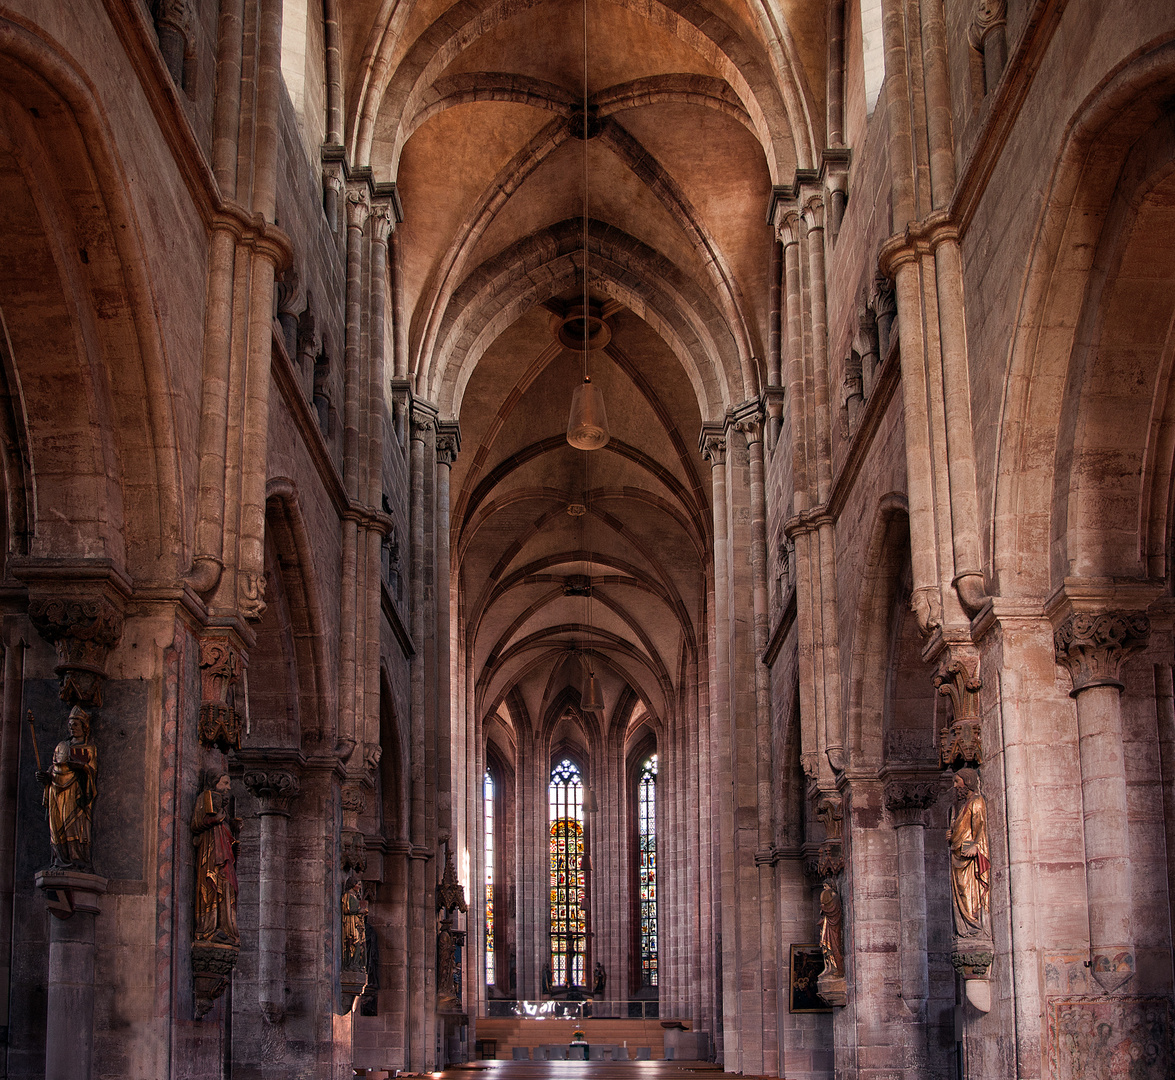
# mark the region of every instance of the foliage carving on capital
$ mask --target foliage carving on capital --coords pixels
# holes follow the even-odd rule
[[[261,804],[259,815],[272,814],[288,815],[290,802],[299,794],[300,786],[297,776],[289,770],[277,768],[258,768],[246,770],[242,779],[245,785]]]
[[[366,185],[355,185],[348,187],[346,194],[346,209],[349,228],[362,230],[371,211],[368,191]]]
[[[109,653],[120,641],[123,628],[123,614],[104,594],[90,597],[64,596],[33,597],[28,606],[29,619],[42,637],[55,647],[59,661],[54,670],[61,680],[60,698],[70,704],[98,707],[102,704],[102,684],[106,676],[105,664]]]
[[[785,246],[797,244],[800,238],[800,214],[793,210],[787,212],[782,216],[777,231],[777,239]]]
[[[1150,620],[1145,614],[1134,612],[1114,612],[1098,614],[1078,612],[1068,617],[1054,633],[1054,643],[1057,662],[1067,667],[1074,685],[1070,695],[1075,697],[1084,690],[1100,686],[1124,687],[1119,678],[1122,663],[1132,654],[1148,644],[1150,633]]]
[[[370,219],[372,238],[375,243],[386,244],[390,233],[393,227],[393,219],[391,206],[385,199],[374,205],[371,210]]]
[[[756,416],[738,420],[734,425],[735,430],[743,434],[748,448],[761,440],[763,425],[760,417]]]
[[[823,199],[820,194],[813,194],[805,203],[803,209],[803,217],[809,231],[823,230],[825,210]]]
[[[925,825],[924,812],[932,806],[938,797],[940,784],[933,781],[898,781],[889,783],[884,790],[884,799],[886,807],[893,817],[896,825],[916,824]]]
[[[727,445],[725,437],[720,435],[709,435],[704,438],[702,451],[704,457],[714,466],[722,465],[725,461]]]

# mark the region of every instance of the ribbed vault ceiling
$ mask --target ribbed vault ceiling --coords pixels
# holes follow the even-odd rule
[[[496,712],[516,733],[553,726],[578,701],[585,654],[602,680],[607,713],[585,736],[599,739],[648,717],[653,725],[674,715],[703,631],[706,573],[712,534],[710,466],[697,450],[701,425],[760,392],[767,337],[771,232],[763,220],[772,187],[813,163],[818,98],[823,5],[632,0],[588,0],[588,103],[598,122],[586,146],[590,186],[589,289],[612,327],[609,346],[591,356],[591,373],[606,400],[612,442],[592,454],[569,448],[564,437],[571,394],[581,378],[582,358],[557,344],[551,323],[583,294],[582,184],[583,8],[579,0],[488,0],[363,3],[342,5],[349,149],[380,181],[395,180],[405,212],[394,239],[398,287],[397,340],[419,393],[461,423],[462,450],[451,473],[451,543],[472,708],[484,718]]]

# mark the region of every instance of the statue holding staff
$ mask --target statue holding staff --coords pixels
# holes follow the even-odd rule
[[[43,804],[47,810],[54,869],[71,869],[92,873],[91,842],[92,811],[97,792],[97,749],[90,736],[90,715],[79,706],[74,706],[67,720],[69,737],[55,746],[49,770],[38,768],[35,774],[37,781],[43,785]]]

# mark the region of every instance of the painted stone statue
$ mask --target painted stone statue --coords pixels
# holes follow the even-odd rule
[[[347,971],[366,971],[367,931],[366,923],[369,906],[363,895],[363,884],[360,878],[352,876],[341,900],[343,953],[342,962],[343,969]]]
[[[91,843],[92,810],[97,794],[97,749],[90,736],[90,716],[81,706],[74,706],[68,717],[69,737],[58,743],[53,752],[50,769],[37,771],[36,778],[44,787],[43,804],[47,810],[54,868],[92,872]]]
[[[987,824],[987,804],[980,793],[978,773],[973,768],[963,768],[955,775],[954,786],[955,801],[947,834],[951,855],[951,889],[955,934],[961,938],[986,936],[990,896],[990,851]]]
[[[226,773],[209,773],[197,800],[192,822],[196,875],[194,940],[201,942],[239,947],[240,941],[237,919],[238,885],[236,866],[240,820],[231,816],[229,804],[230,778]]]
[[[824,960],[824,970],[822,974],[838,978],[844,978],[843,910],[839,892],[831,881],[825,881],[820,898],[819,940]]]

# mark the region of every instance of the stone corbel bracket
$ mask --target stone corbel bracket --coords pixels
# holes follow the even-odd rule
[[[933,682],[939,693],[950,699],[952,710],[952,722],[940,730],[939,739],[940,759],[944,768],[978,767],[983,764],[982,727],[979,693],[982,688],[979,654],[973,645],[966,644],[948,645],[941,658]]]
[[[235,688],[243,680],[246,664],[243,651],[238,642],[227,636],[204,637],[200,643],[201,699],[198,728],[201,746],[209,749],[216,748],[224,752],[240,749],[241,719],[235,707]]]
[[[62,568],[47,582],[37,581],[40,576],[32,566],[13,567],[16,576],[30,582],[28,616],[39,635],[56,648],[58,660],[55,670],[61,682],[61,698],[69,704],[92,708],[102,706],[102,685],[107,677],[106,664],[109,654],[121,641],[127,589],[113,573],[101,580],[88,578],[69,580],[69,568]]]

